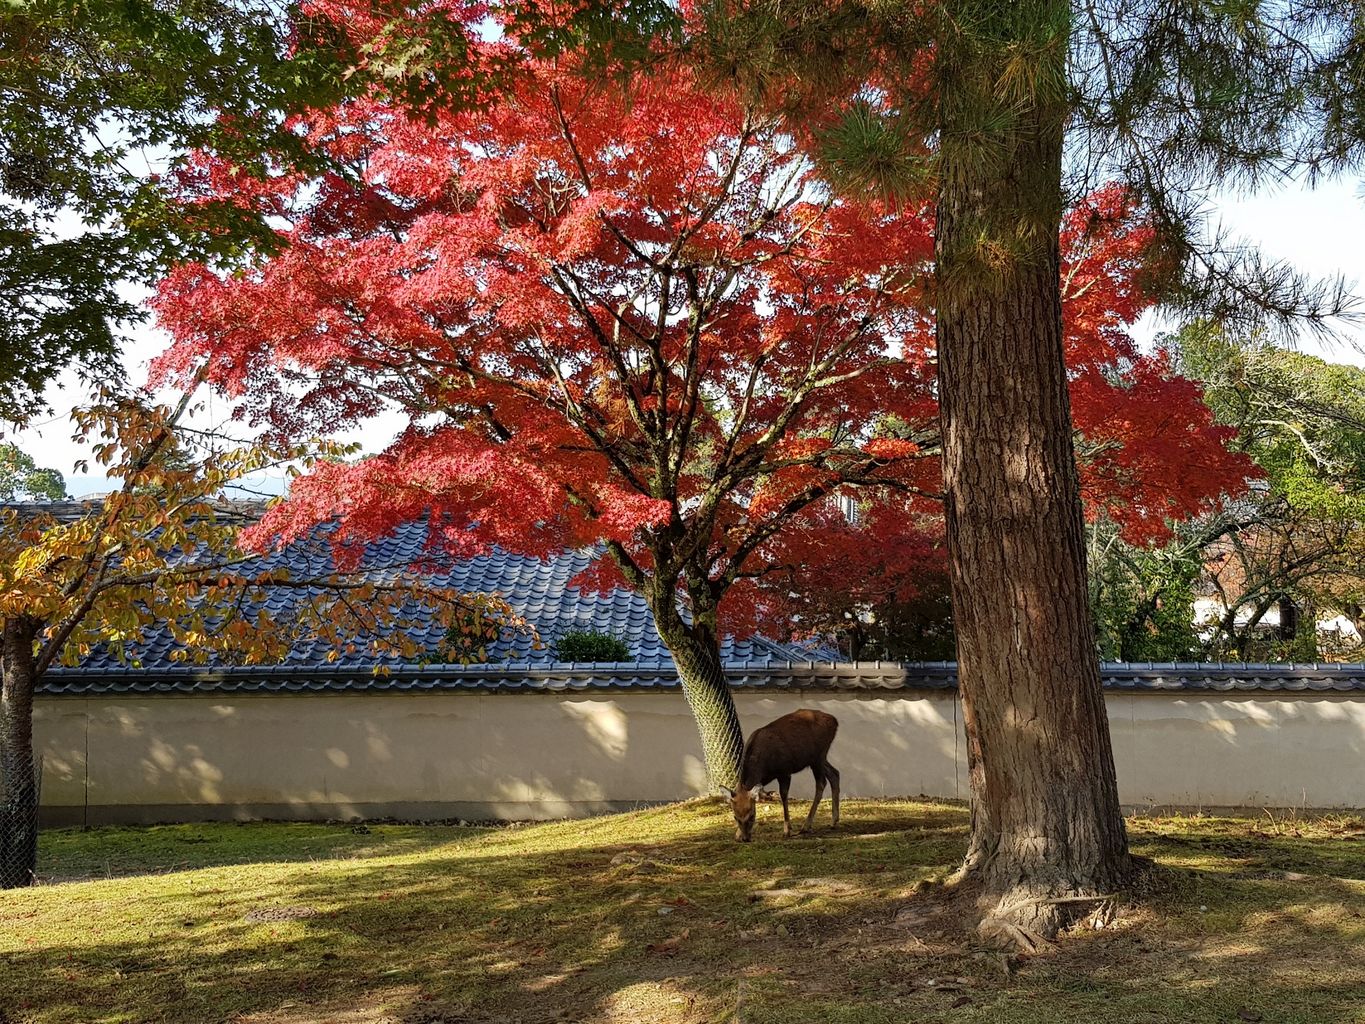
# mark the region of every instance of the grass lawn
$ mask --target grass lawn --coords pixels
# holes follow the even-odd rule
[[[543,1021],[680,1022],[1111,1022],[1235,1024],[1239,1021],[1365,1023],[1365,822],[1344,819],[1298,822],[1151,817],[1130,822],[1134,848],[1161,865],[1150,892],[1110,927],[1071,936],[1056,949],[1028,959],[1003,958],[917,911],[916,883],[946,875],[965,846],[966,812],[953,806],[903,802],[847,802],[844,824],[813,839],[782,841],[777,805],[762,805],[755,843],[736,845],[724,806],[694,803],[590,820],[497,829],[404,826],[206,825],[48,832],[41,853],[42,886],[0,894],[0,1022],[211,1022],[452,1024]]]

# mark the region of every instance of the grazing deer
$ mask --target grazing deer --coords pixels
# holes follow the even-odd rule
[[[826,759],[838,726],[837,718],[821,711],[802,709],[781,717],[753,732],[745,745],[741,765],[740,787],[737,791],[724,787],[729,796],[736,825],[736,840],[743,842],[751,841],[756,812],[753,790],[774,780],[778,781],[784,820],[784,838],[791,835],[788,795],[792,775],[809,768],[815,777],[816,793],[801,834],[809,834],[828,779],[832,792],[832,824],[837,826],[839,819],[840,774]]]

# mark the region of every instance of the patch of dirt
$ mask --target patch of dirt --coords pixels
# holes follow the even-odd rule
[[[860,887],[850,882],[835,878],[813,877],[799,880],[797,886],[802,889],[812,889],[828,895],[847,895],[860,891]]]
[[[936,883],[928,882],[920,885],[912,896],[895,908],[891,915],[889,925],[892,930],[910,935],[921,944],[945,948],[963,949],[972,941],[980,914],[977,894],[973,888],[965,886],[944,887]]]
[[[779,1001],[794,1006],[805,1000],[830,1001],[846,1007],[877,1007],[897,1013],[945,1019],[949,1011],[987,1004],[1012,987],[1035,960],[1044,972],[1064,963],[1067,970],[1102,970],[1115,957],[1145,949],[1140,935],[1155,917],[1149,910],[1124,905],[1118,922],[1066,938],[1040,955],[1025,956],[984,946],[975,929],[982,913],[975,885],[946,886],[921,882],[911,896],[881,893],[881,902],[856,900],[846,912],[791,919],[792,930],[765,927],[749,937],[771,967]],[[794,883],[791,892],[817,892],[832,880],[811,878],[808,884]],[[741,996],[739,1019],[743,1021],[747,1003]],[[843,887],[827,886],[836,894]]]

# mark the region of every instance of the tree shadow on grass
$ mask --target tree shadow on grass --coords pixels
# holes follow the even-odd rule
[[[1135,851],[1173,861],[1197,862],[1212,857],[1220,860],[1219,870],[1227,872],[1293,872],[1365,880],[1365,836],[1355,833],[1334,834],[1315,829],[1310,832],[1284,830],[1277,834],[1260,830],[1259,822],[1230,819],[1191,819],[1176,824],[1135,822],[1131,832]]]
[[[558,825],[551,843],[538,842],[545,830],[513,830],[395,860],[356,861],[339,875],[334,864],[225,869],[103,883],[101,914],[130,919],[133,926],[52,941],[46,936],[14,953],[0,985],[4,1005],[25,1007],[41,1022],[155,1017],[169,1021],[335,1019],[364,1005],[376,1020],[584,1019],[635,1014],[685,1020],[733,1001],[737,971],[750,961],[738,934],[766,927],[769,939],[788,908],[749,899],[757,886],[831,875],[855,880],[863,901],[881,901],[887,888],[907,888],[961,854],[963,817],[957,808],[856,811],[844,830],[784,842],[767,812],[754,845],[734,844],[723,807],[638,814],[639,843],[622,842],[619,830],[606,842],[595,823]],[[684,834],[653,842],[650,823],[669,813],[693,815]]]
[[[929,914],[911,914],[911,941],[896,941],[896,923],[878,925],[875,918],[857,918],[864,908],[821,922],[825,939],[804,960],[788,957],[786,969],[756,978],[749,1003],[759,1009],[745,1019],[780,1024],[810,1021],[1007,1021],[1013,1024],[1057,1024],[1061,1022],[1178,1022],[1190,1024],[1260,1021],[1325,1024],[1358,1019],[1365,986],[1365,886],[1320,875],[1300,882],[1224,875],[1214,871],[1159,867],[1140,903],[1125,906],[1121,917],[1104,928],[1072,932],[1056,947],[1034,958],[1009,957],[967,939],[945,943],[931,933],[914,934]],[[902,901],[905,908],[936,901],[933,895]]]
[[[483,834],[489,829],[463,826],[427,826],[373,823],[361,825],[288,822],[246,822],[144,826],[103,826],[94,829],[66,828],[43,830],[38,871],[40,885],[248,863],[278,863],[326,859],[386,857],[420,853],[444,844]]]
[[[89,903],[75,916],[93,925],[112,916],[132,922],[105,935],[81,933],[19,948],[0,977],[0,1003],[40,1022],[123,1020],[449,1024],[479,1021],[694,1021],[730,1017],[742,996],[745,1021],[957,1021],[972,1013],[1010,1021],[1151,1020],[1229,1021],[1242,1010],[1276,1021],[1342,1021],[1362,982],[1364,887],[1324,877],[1301,883],[1228,874],[1215,854],[1207,868],[1165,868],[1157,891],[1119,927],[1070,938],[1053,954],[1021,962],[896,924],[896,910],[916,904],[915,883],[950,871],[963,851],[967,822],[960,808],[852,806],[842,828],[802,840],[781,840],[780,819],[766,807],[753,845],[734,844],[724,807],[668,808],[632,816],[637,843],[607,820],[508,830],[387,860],[242,868],[110,883],[93,899],[71,886],[72,898]],[[28,928],[22,907],[0,906],[4,927]]]

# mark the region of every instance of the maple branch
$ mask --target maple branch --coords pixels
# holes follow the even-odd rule
[[[651,489],[637,475],[633,466],[622,458],[616,450],[617,445],[636,450],[637,458],[642,455],[631,440],[619,435],[614,442],[601,431],[588,422],[585,412],[589,410],[604,430],[609,429],[606,419],[594,405],[585,405],[574,398],[551,353],[546,350],[546,360],[542,365],[549,368],[558,381],[563,401],[560,412],[592,442],[594,450],[605,456],[636,490],[645,495],[652,495]],[[530,388],[511,378],[495,377],[482,371],[477,371],[485,379],[499,383],[544,404],[544,397]]]
[[[694,223],[683,228],[675,239],[668,258],[669,263],[673,260],[691,238],[715,217],[723,207],[730,194],[748,146],[754,136],[756,127],[752,119],[752,111],[746,110],[743,123],[736,137],[734,155],[715,190],[715,194],[711,201],[705,205]]]
[[[648,577],[647,571],[641,568],[619,541],[607,540],[604,544],[629,583],[643,594]],[[600,516],[597,508],[590,500],[571,484],[565,484],[565,490],[571,501],[585,509],[590,518],[596,519]]]
[[[558,86],[551,88],[550,95],[561,133],[569,148],[585,188],[588,192],[592,191],[591,176],[562,105]],[[632,254],[656,270],[660,270],[660,264],[639,247],[621,230],[613,222],[604,211],[599,210],[597,216],[617,240]]]
[[[771,517],[755,529],[737,545],[726,569],[714,584],[718,598],[733,584],[744,563],[757,548],[770,539],[798,513],[809,505],[833,492],[838,487],[838,483],[823,482],[809,485],[791,498]],[[713,559],[719,557],[720,551]]]
[[[684,393],[679,421],[669,439],[669,454],[668,463],[671,480],[675,480],[681,470],[696,419],[702,383],[698,371],[701,345],[703,310],[698,282],[694,269],[684,268],[682,275],[686,288],[689,311],[687,352],[685,358],[683,377]]]
[[[648,575],[634,560],[619,541],[610,540],[605,543],[607,548],[628,582],[640,593],[645,593],[648,580]]]
[[[561,133],[567,144],[580,174],[584,187],[588,192],[592,191],[591,177],[585,160],[576,142],[561,101],[561,95],[558,85],[552,85],[549,92],[552,106],[558,120]]]
[[[551,272],[571,306],[584,318],[591,334],[612,363],[620,381],[633,419],[642,432],[649,433],[645,424],[645,412],[631,383],[631,375],[622,352],[607,335],[575,289],[568,286],[569,279],[577,286],[581,283],[575,273],[559,263],[551,266]]]
[[[730,488],[735,481],[756,472],[765,454],[776,440],[785,435],[797,413],[816,388],[816,384],[861,337],[872,322],[870,315],[865,315],[842,342],[832,348],[825,358],[815,363],[806,373],[801,383],[790,392],[785,406],[763,433],[741,453],[735,455],[735,444],[727,443],[727,462],[717,464],[709,492],[718,487]],[[878,363],[858,372],[855,376],[885,364]],[[731,431],[731,439],[737,438],[737,431]]]

